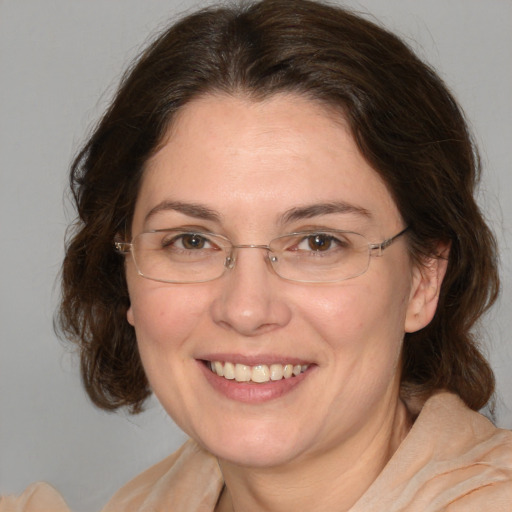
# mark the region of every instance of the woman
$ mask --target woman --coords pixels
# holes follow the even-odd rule
[[[109,410],[125,406],[138,413],[151,391],[192,441],[119,491],[104,510],[252,511],[263,510],[367,511],[510,510],[512,506],[512,437],[475,412],[493,397],[493,375],[469,331],[499,291],[494,240],[472,196],[479,176],[478,158],[459,107],[438,77],[392,34],[343,10],[308,1],[266,0],[240,7],[211,9],[189,16],[159,36],[124,79],[114,102],[73,164],[71,182],[80,215],[64,261],[61,324],[68,337],[81,346],[83,383],[95,404]]]

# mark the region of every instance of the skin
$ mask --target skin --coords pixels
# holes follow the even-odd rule
[[[153,390],[176,424],[218,458],[227,485],[216,510],[223,511],[348,510],[375,479],[410,428],[407,412],[399,398],[400,358],[404,333],[420,329],[430,321],[436,308],[439,287],[444,271],[442,260],[433,259],[420,268],[411,264],[404,236],[399,238],[379,257],[372,257],[367,272],[356,278],[332,284],[307,284],[285,281],[272,272],[262,249],[239,249],[236,266],[215,281],[193,284],[166,284],[139,277],[130,257],[126,267],[131,304],[127,317],[136,330],[141,357]],[[406,227],[384,183],[363,158],[341,116],[306,98],[282,94],[256,102],[242,96],[207,95],[184,106],[160,149],[148,163],[136,205],[132,228],[134,235],[146,230],[190,226],[224,235],[237,244],[266,244],[274,237],[297,230],[317,227],[353,230],[378,243]],[[210,386],[200,359],[220,353],[236,357],[296,357],[313,365],[301,383],[281,397],[258,403],[244,403],[228,398]],[[282,222],[283,213],[294,208],[342,201],[367,212],[328,213]],[[216,219],[161,206],[166,201],[199,204],[217,213]]]

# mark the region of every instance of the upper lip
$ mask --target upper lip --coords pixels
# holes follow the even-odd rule
[[[212,354],[205,354],[196,358],[199,360],[215,362],[215,361],[224,362],[230,362],[236,364],[242,364],[248,366],[254,366],[262,364],[268,365],[277,364],[288,364],[299,365],[312,364],[312,361],[307,359],[284,355],[270,354],[247,355],[228,353],[216,353]]]

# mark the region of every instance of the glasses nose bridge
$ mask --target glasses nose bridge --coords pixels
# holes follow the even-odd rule
[[[233,269],[236,263],[236,258],[234,254],[236,250],[241,249],[262,249],[267,251],[267,260],[271,263],[275,262],[269,254],[273,251],[269,245],[261,244],[236,244],[238,245],[233,244],[230,248],[229,254],[226,258],[225,263],[225,267],[228,269]]]

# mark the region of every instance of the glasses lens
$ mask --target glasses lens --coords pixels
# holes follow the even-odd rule
[[[364,273],[369,266],[370,252],[368,241],[362,235],[344,231],[308,231],[278,237],[269,243],[270,261],[276,273],[284,279],[301,282],[336,282],[352,278]],[[138,272],[144,277],[158,281],[174,283],[195,283],[213,280],[221,276],[224,272],[233,248],[229,240],[222,236],[208,233],[173,230],[160,230],[137,235],[132,242],[132,253]]]
[[[184,283],[201,282],[215,279],[224,273],[224,266],[230,247],[229,241],[220,236],[207,233],[189,232],[174,230],[163,230],[138,234],[133,241],[133,255],[136,266],[141,275],[150,279],[166,282]]]
[[[334,282],[349,279],[360,275],[366,271],[369,265],[370,254],[368,241],[361,235],[355,233],[342,231],[314,231],[291,234],[276,238],[269,244],[273,254],[270,260],[277,274],[286,279],[303,282]]]

